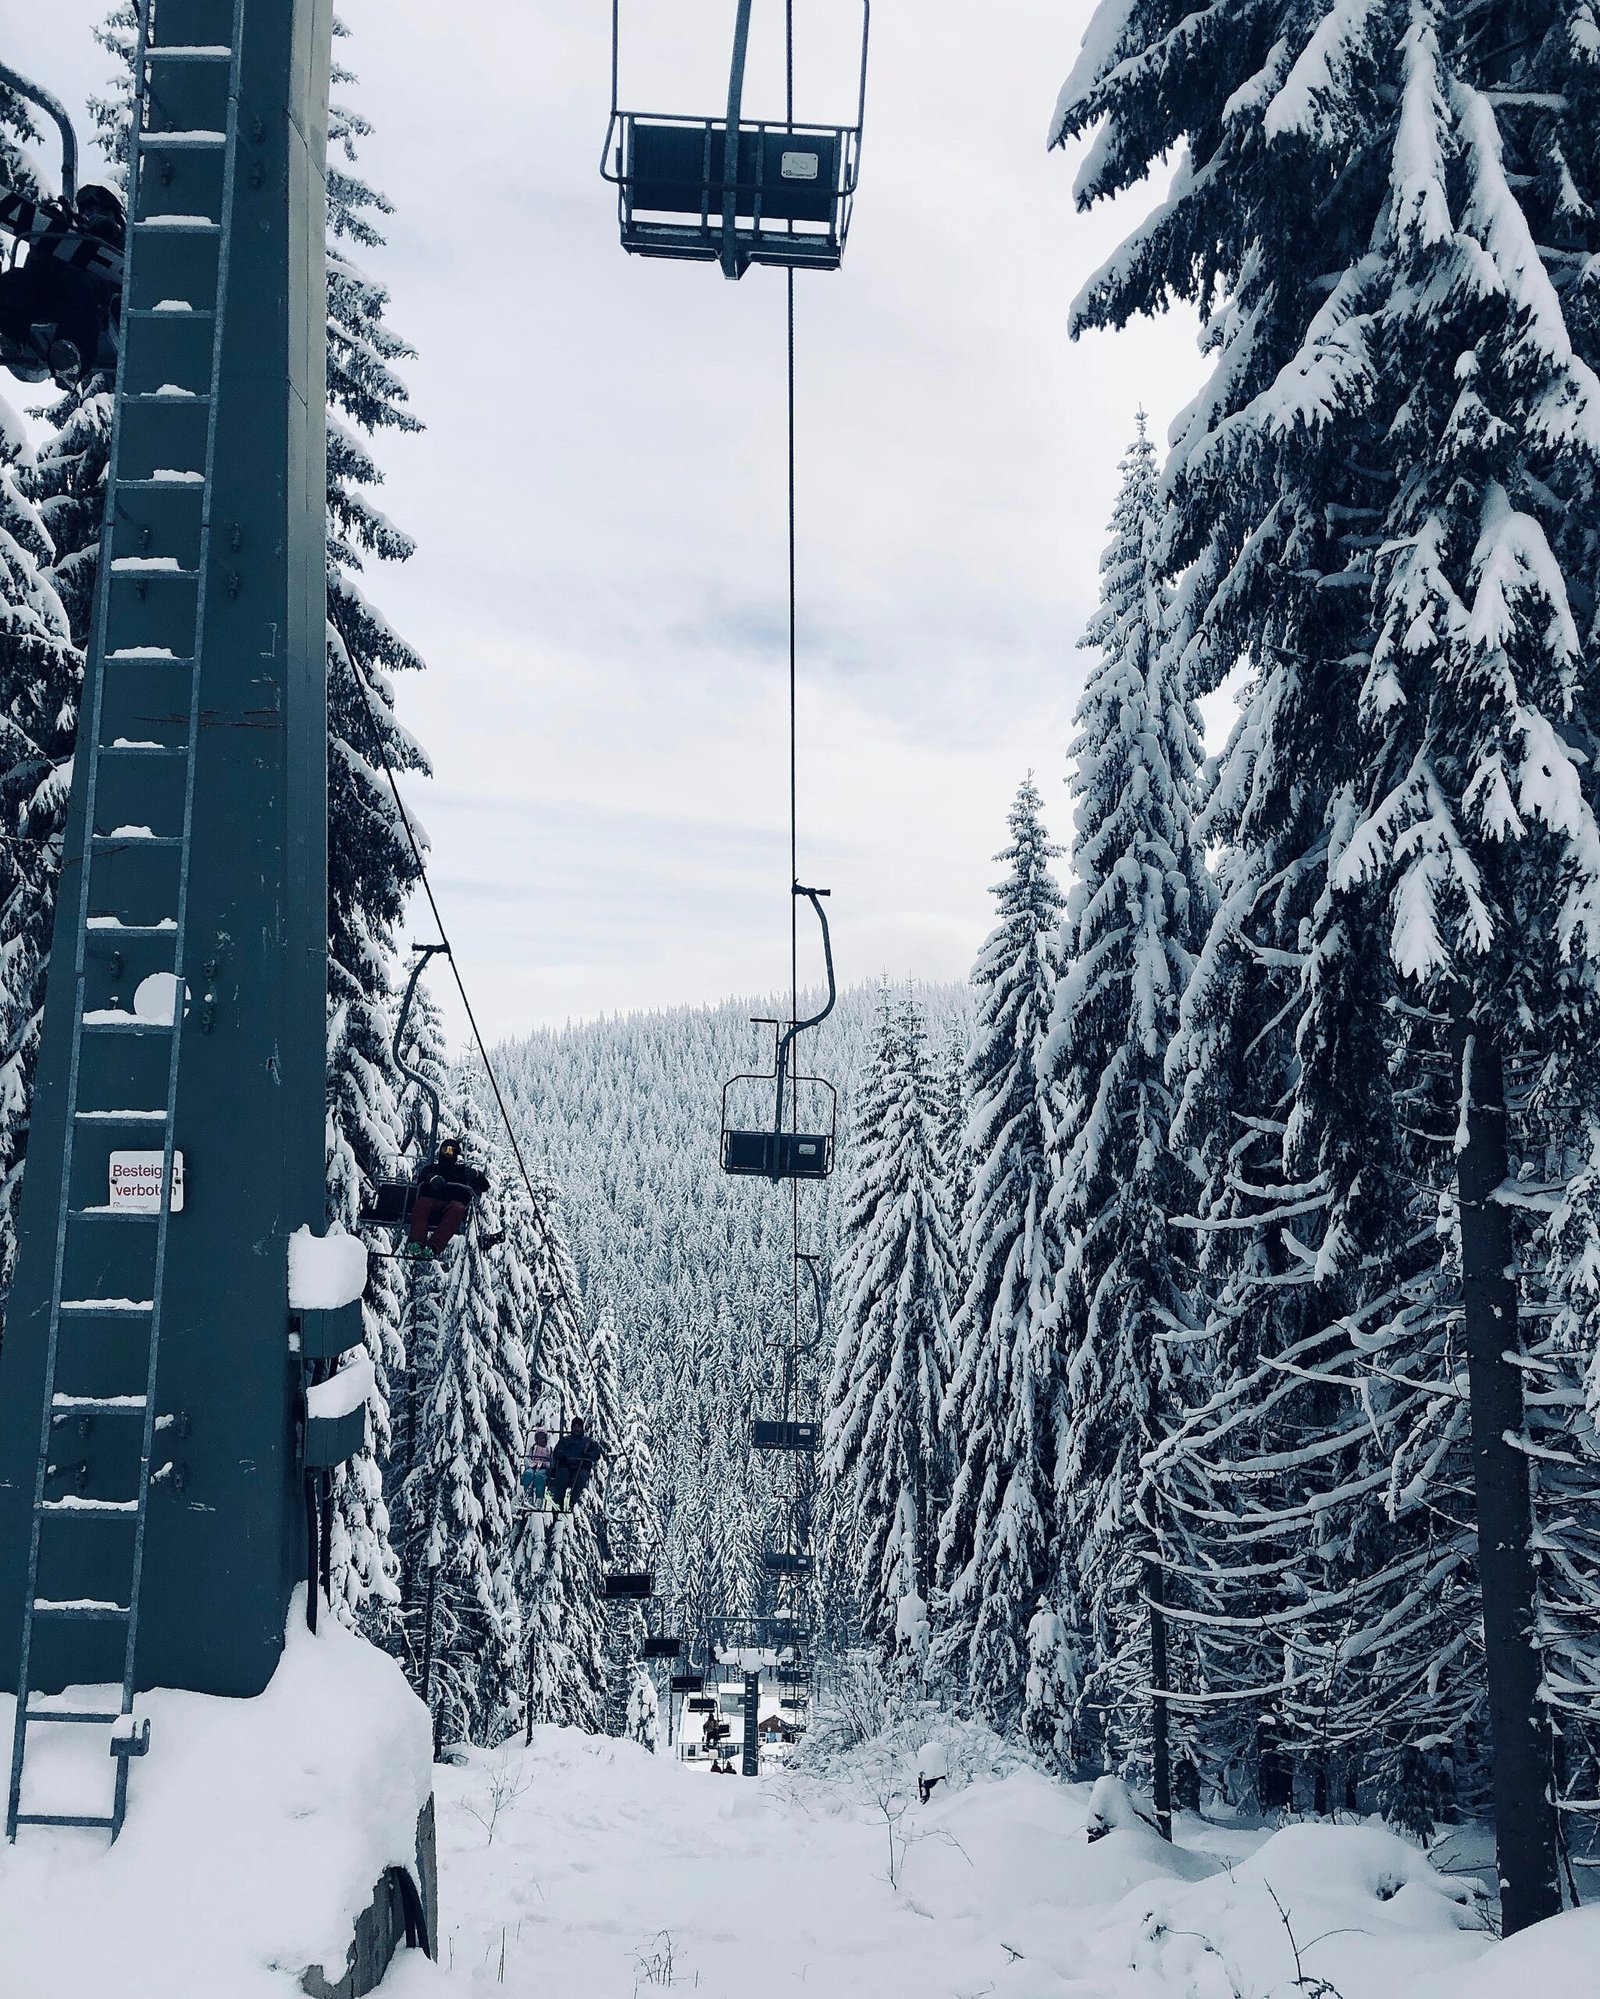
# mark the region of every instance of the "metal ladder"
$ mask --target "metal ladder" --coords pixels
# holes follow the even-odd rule
[[[6,1826],[9,1840],[22,1825],[93,1827],[118,1836],[126,1810],[130,1758],[148,1750],[150,1723],[134,1719],[136,1644],[157,1419],[155,1400],[172,1197],[189,881],[223,334],[237,150],[244,0],[232,0],[229,44],[166,46],[151,38],[151,0],[139,0],[121,338],[93,630],[76,754],[85,759],[83,839],[73,952],[74,1005],[67,1108]],[[116,1775],[108,1814],[22,1809],[24,1761],[31,1726],[108,1728]],[[70,1634],[110,1623],[123,1626],[123,1671],[118,1711],[79,1707],[32,1691],[35,1626],[45,1620]],[[101,1421],[138,1424],[137,1490],[108,1497],[48,1496],[63,1426]],[[163,1132],[159,1198],[143,1212],[81,1201],[95,1143],[120,1128],[151,1133]],[[107,677],[157,662],[188,677],[187,716],[175,714],[167,743],[107,736]],[[91,943],[172,955],[164,975],[172,1004],[162,1018],[160,981],[153,1001],[124,1009],[90,1006]],[[137,1298],[66,1295],[81,1231],[136,1230]],[[131,906],[114,858],[134,843],[175,860],[175,908],[158,918]],[[167,213],[158,204],[179,151],[222,157],[216,216]],[[95,1393],[96,1331],[144,1342],[143,1394]],[[142,252],[151,255],[158,283],[173,266],[149,246],[155,238],[192,240],[177,255],[196,297],[145,300],[138,287]],[[121,1563],[101,1539],[133,1527],[113,1597],[56,1584],[40,1595],[41,1556],[54,1578]],[[148,1036],[166,1037],[164,1106],[129,1110]],[[169,335],[178,320],[198,333],[194,381],[173,380]],[[152,592],[184,593],[161,600],[167,637],[178,624],[190,637],[188,651],[150,644]],[[145,428],[146,470],[123,471],[128,413]],[[101,829],[103,793],[134,818],[144,793],[151,823]],[[164,104],[163,79],[182,73],[172,96],[190,110],[180,129]],[[163,523],[178,552],[159,546]]]

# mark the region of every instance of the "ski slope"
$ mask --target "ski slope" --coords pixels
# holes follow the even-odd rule
[[[386,1998],[630,1999],[665,1988],[717,1999],[777,1999],[796,1992],[846,1999],[1384,1999],[1523,1999],[1542,1990],[1572,1996],[1600,1991],[1600,1909],[1587,1909],[1502,1946],[1486,1931],[1476,1882],[1434,1874],[1417,1850],[1379,1827],[1303,1825],[1231,1839],[1190,1820],[1175,1850],[1137,1824],[1087,1842],[1088,1787],[1063,1787],[1028,1769],[970,1781],[918,1808],[910,1769],[870,1759],[831,1775],[721,1780],[626,1744],[544,1728],[529,1747],[463,1751],[460,1764],[438,1771],[443,1949],[438,1968],[412,1954],[397,1961],[383,1987]]]

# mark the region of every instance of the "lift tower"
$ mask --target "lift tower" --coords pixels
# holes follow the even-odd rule
[[[331,0],[142,0],[136,65],[128,241],[107,501],[29,1143],[19,1258],[0,1363],[0,1685],[21,1694],[8,1831],[15,1832],[30,1719],[104,1727],[116,1764],[115,1800],[102,1825],[120,1824],[129,1755],[143,1752],[134,1694],[152,1685],[242,1697],[262,1691],[280,1654],[290,1591],[305,1569],[300,1374],[289,1340],[286,1252],[291,1231],[324,1223],[326,918],[325,167]],[[61,1688],[122,1683],[122,1695],[75,1714]]]

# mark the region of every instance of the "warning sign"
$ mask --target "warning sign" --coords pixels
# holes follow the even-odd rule
[[[151,1151],[114,1151],[110,1154],[109,1177],[109,1204],[113,1210],[152,1213],[160,1211],[164,1156],[162,1150]],[[174,1152],[172,1212],[180,1212],[184,1205],[184,1168],[182,1152]]]

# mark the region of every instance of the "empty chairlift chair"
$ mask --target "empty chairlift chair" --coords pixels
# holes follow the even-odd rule
[[[827,979],[827,999],[821,1010],[808,1018],[792,1020],[781,1032],[776,1022],[757,1022],[773,1026],[777,1037],[773,1071],[734,1077],[723,1087],[720,1159],[723,1171],[733,1176],[760,1177],[775,1181],[827,1178],[833,1168],[837,1120],[837,1094],[832,1085],[790,1067],[798,1036],[819,1026],[832,1012],[837,998],[829,929],[822,900],[829,892],[796,885],[792,894],[809,899],[821,924]],[[735,1113],[757,1097],[764,1104],[771,1087],[772,1121],[754,1129],[737,1121]],[[808,1129],[799,1129],[802,1107],[807,1115]]]
[[[753,1449],[760,1451],[787,1452],[814,1454],[820,1446],[820,1425],[814,1421],[795,1422],[758,1419],[752,1422],[751,1443]]]
[[[421,973],[433,956],[447,950],[446,945],[414,945],[415,960],[396,1023],[391,1049],[397,1069],[417,1090],[428,1107],[429,1132],[421,1163],[424,1170],[436,1157],[441,1110],[439,1095],[429,1077],[408,1065],[404,1053],[406,1032]],[[392,1178],[376,1183],[365,1196],[357,1218],[364,1224],[404,1231],[409,1224],[421,1173],[409,1176],[403,1168]]]
[[[612,106],[601,171],[617,188],[622,247],[634,255],[718,263],[728,278],[737,280],[751,264],[835,270],[842,260],[859,169],[870,23],[869,0],[863,0],[860,72],[853,125],[831,125],[747,119],[742,112],[753,0],[738,0],[725,118],[624,112],[618,102],[620,42],[619,0],[613,0]]]

